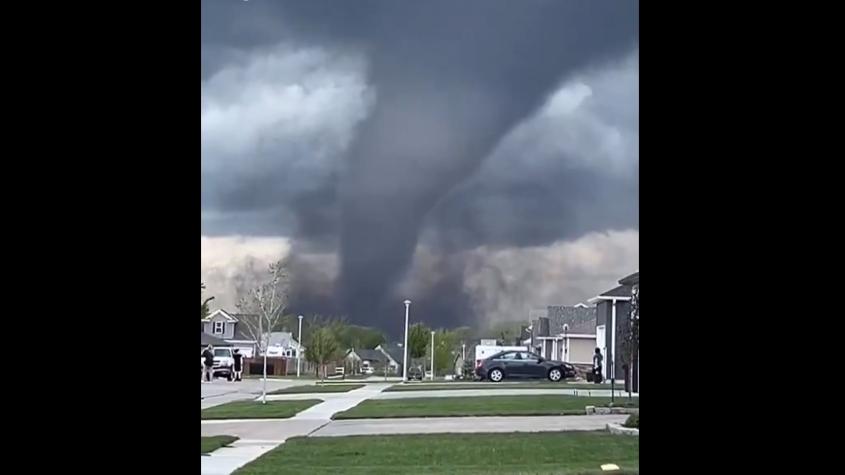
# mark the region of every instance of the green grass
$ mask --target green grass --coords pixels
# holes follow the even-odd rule
[[[605,406],[610,403],[610,397],[588,397],[561,395],[522,395],[516,396],[437,397],[429,398],[378,399],[366,400],[351,409],[335,414],[333,419],[421,417],[482,416],[532,415],[573,415],[584,414],[586,405]],[[617,406],[622,405],[621,398],[617,398]],[[631,403],[638,408],[638,399]]]
[[[323,401],[315,398],[306,400],[274,401],[268,401],[265,405],[258,401],[236,401],[209,408],[202,410],[202,420],[217,419],[251,419],[274,418],[289,418],[301,411]]]
[[[464,434],[445,434],[292,438],[234,473],[240,475],[251,475],[285,473],[333,474],[489,474],[600,474],[600,464],[615,463],[623,470],[614,473],[639,473],[639,437],[612,435],[605,432],[546,432],[541,433]]]
[[[504,382],[500,383],[484,382],[457,382],[453,383],[419,383],[399,384],[392,386],[384,391],[390,392],[409,391],[440,390],[494,389],[567,389],[590,390],[610,390],[610,384],[572,383],[532,382]],[[624,389],[621,385],[617,385],[613,388],[620,391]]]
[[[220,435],[222,436],[201,437],[201,454],[208,454],[219,448],[229,445],[239,439],[237,437],[225,435]]]
[[[327,393],[346,392],[366,386],[363,384],[323,384],[321,385],[305,385],[288,387],[270,392],[267,394],[291,394],[314,393]]]

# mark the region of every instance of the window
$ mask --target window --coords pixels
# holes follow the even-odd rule
[[[529,360],[536,361],[538,360],[538,356],[532,353],[527,352],[524,352],[520,353],[522,361],[523,360]]]
[[[216,335],[222,335],[224,332],[225,326],[225,322],[221,321],[216,321],[212,324],[214,325],[213,329],[213,333]]]
[[[512,360],[516,359],[516,353],[514,352],[508,352],[500,355],[495,358],[497,360]]]

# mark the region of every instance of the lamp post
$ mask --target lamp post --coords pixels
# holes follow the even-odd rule
[[[301,354],[300,356],[302,345],[302,325],[303,315],[298,315],[298,335],[297,358],[297,378],[301,377],[300,376],[300,368]]]
[[[434,363],[434,352],[435,350],[434,345],[435,331],[432,330],[431,333],[431,376],[430,380],[433,381],[434,379],[435,372]]]
[[[568,362],[568,328],[569,330],[568,324],[564,324],[563,326],[564,336],[564,353],[563,360],[564,362]]]
[[[406,299],[404,302],[405,306],[405,323],[404,342],[403,349],[404,353],[403,358],[403,383],[407,383],[407,370],[408,348],[408,334],[409,312],[409,308],[411,301]]]

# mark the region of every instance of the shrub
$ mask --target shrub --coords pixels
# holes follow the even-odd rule
[[[631,414],[623,425],[626,427],[639,429],[639,415],[637,414]]]

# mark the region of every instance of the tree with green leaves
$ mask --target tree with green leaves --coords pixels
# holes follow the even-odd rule
[[[430,342],[430,329],[422,323],[416,323],[409,329],[408,344],[408,357],[411,362],[424,356],[426,356]]]
[[[201,315],[201,319],[205,319],[209,316],[210,312],[209,302],[211,301],[216,297],[212,296],[202,301]],[[205,283],[201,283],[201,294],[206,288]]]
[[[344,324],[337,327],[338,332],[337,337],[342,349],[346,350],[351,349],[372,349],[386,341],[384,334],[380,331],[373,328],[355,325],[348,325]]]
[[[317,328],[310,332],[310,335],[307,341],[305,355],[307,360],[317,365],[318,369],[322,368],[322,379],[324,380],[326,376],[326,363],[333,360],[338,356],[339,346],[332,329],[325,327]]]

